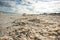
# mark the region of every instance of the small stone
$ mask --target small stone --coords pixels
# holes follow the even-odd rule
[[[33,22],[40,23],[40,20],[38,19],[32,19],[27,21]]]
[[[53,40],[57,40],[56,36],[49,36],[49,38]]]
[[[58,36],[57,39],[60,40],[60,36]]]
[[[35,36],[34,40],[42,40],[40,39],[36,37]]]

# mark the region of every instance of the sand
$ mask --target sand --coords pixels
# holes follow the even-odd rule
[[[1,14],[0,17],[0,40],[60,40],[60,16],[56,15],[36,15],[38,14],[35,15],[31,14],[33,15],[27,14],[28,15],[17,14]]]

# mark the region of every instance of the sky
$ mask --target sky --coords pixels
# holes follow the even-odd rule
[[[39,13],[37,14],[44,13],[60,13],[60,0],[0,0],[0,11],[12,12],[17,13],[25,13],[32,14],[36,14]]]

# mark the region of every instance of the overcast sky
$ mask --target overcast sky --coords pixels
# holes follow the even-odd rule
[[[0,11],[2,11],[13,12],[18,13],[60,13],[60,0],[0,0]]]

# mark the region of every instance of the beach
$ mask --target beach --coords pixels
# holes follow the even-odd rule
[[[56,15],[47,15],[33,14],[23,14],[25,15],[21,14],[0,14],[0,40],[60,40],[60,16]]]

